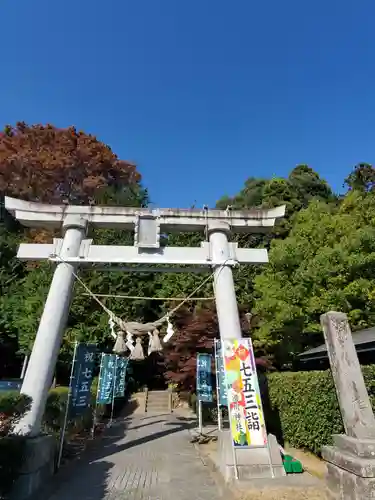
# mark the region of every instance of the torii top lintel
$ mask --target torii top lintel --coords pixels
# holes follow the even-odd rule
[[[182,232],[202,231],[212,222],[227,222],[235,233],[246,233],[267,232],[273,228],[277,219],[282,218],[285,213],[285,206],[268,209],[253,208],[248,210],[236,210],[172,209],[159,209],[135,208],[111,206],[51,205],[20,200],[15,198],[5,197],[5,207],[22,224],[27,227],[60,228],[65,218],[69,215],[77,215],[87,220],[89,224],[105,228],[133,229],[140,218],[157,220],[162,230]]]

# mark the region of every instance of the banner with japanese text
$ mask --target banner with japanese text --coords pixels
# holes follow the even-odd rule
[[[85,412],[86,408],[90,406],[91,402],[91,388],[96,358],[97,348],[96,344],[88,344],[80,343],[76,345],[73,363],[72,378],[71,376],[70,386],[71,396],[70,401],[69,416],[73,417],[81,415]]]
[[[213,397],[212,384],[211,369],[212,355],[203,353],[197,353],[197,389],[197,400],[204,402],[213,402]]]
[[[116,361],[116,354],[102,354],[98,385],[97,400],[97,404],[111,404],[113,397],[114,381],[115,377]]]
[[[223,359],[222,346],[220,340],[215,340],[215,355],[217,376],[218,382],[219,404],[222,406],[228,406],[227,393],[227,389]]]
[[[241,338],[243,339],[223,340],[223,346],[224,364],[226,379],[228,390],[228,403],[230,418],[230,424],[233,442],[234,447],[242,447],[263,446],[267,446],[267,436],[255,361],[251,339],[249,338]]]
[[[122,397],[125,395],[126,381],[126,375],[129,358],[125,358],[117,355],[116,362],[116,368],[115,391],[115,397]]]

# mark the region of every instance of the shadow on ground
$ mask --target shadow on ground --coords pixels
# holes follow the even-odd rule
[[[69,500],[103,500],[109,492],[107,490],[108,481],[114,464],[110,457],[116,454],[146,443],[189,429],[195,425],[195,419],[176,416],[170,414],[145,416],[137,418],[137,425],[131,427],[132,430],[142,429],[155,424],[164,422],[165,429],[161,431],[152,433],[127,442],[118,444],[118,441],[126,437],[126,432],[131,424],[134,408],[130,407],[125,410],[125,416],[120,417],[88,446],[77,459],[71,461],[64,465],[47,486],[33,500],[61,500],[69,497]],[[90,478],[89,485],[86,478]]]
[[[195,418],[175,417],[169,422],[163,419],[156,420],[154,419],[162,416],[160,415],[155,416],[145,417],[141,419],[142,424],[131,428],[133,429],[137,429],[165,421],[165,430],[150,434],[128,442],[119,445],[115,443],[117,441],[126,435],[126,429],[132,419],[126,419],[123,421],[116,422],[103,437],[101,441],[102,446],[98,449],[96,451],[94,460],[98,460],[104,457],[108,457],[112,455],[126,450],[164,437],[173,434],[178,433],[184,430],[194,427],[195,423]],[[168,415],[169,419],[171,416],[169,413]],[[146,419],[150,419],[149,423]]]
[[[79,476],[90,477],[90,482],[84,481],[79,482],[75,480],[72,481],[72,473],[77,477],[77,468],[70,470],[70,474],[62,474],[63,470],[53,477],[53,481],[37,494],[34,500],[59,500],[63,498],[61,491],[67,492],[63,496],[68,500],[102,500],[106,497],[107,491],[107,481],[110,475],[113,464],[109,462],[104,461],[93,463],[79,464],[75,461],[77,467],[79,467]]]

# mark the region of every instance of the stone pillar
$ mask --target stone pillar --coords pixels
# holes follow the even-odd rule
[[[59,263],[56,267],[40,322],[22,387],[21,393],[26,394],[32,398],[32,404],[31,409],[20,422],[16,429],[19,433],[33,437],[39,435],[48,394],[54,374],[55,367],[69,313],[75,279],[73,273],[78,265]],[[60,255],[62,259],[69,257],[75,257],[79,255],[80,246],[86,231],[87,221],[78,216],[67,216],[63,224],[64,238]]]
[[[233,277],[231,266],[225,265],[217,267],[214,273],[214,287],[216,307],[221,338],[226,339],[241,338],[241,328],[238,309]],[[218,261],[225,261],[231,259],[230,249],[228,239],[228,235],[230,232],[229,224],[217,222],[212,224],[208,227],[211,255],[212,259]]]
[[[336,390],[345,430],[345,435],[333,435],[334,446],[325,446],[322,450],[322,456],[327,462],[327,476],[330,498],[344,500],[366,500],[375,498],[375,419],[352,338],[351,332],[346,314],[337,312],[329,312],[321,316],[321,321]]]
[[[285,476],[283,465],[276,438],[272,435],[268,435],[269,444],[268,448],[250,448],[233,450],[231,432],[228,428],[220,431],[218,439],[219,457],[218,465],[226,481],[231,482],[237,475],[240,480],[264,479],[272,476],[281,477]],[[214,273],[214,291],[221,339],[238,339],[242,337],[241,327],[231,265],[218,266]],[[228,238],[230,231],[229,223],[223,222],[217,222],[209,225],[208,229],[211,253],[211,259],[218,261],[231,260],[231,256]]]

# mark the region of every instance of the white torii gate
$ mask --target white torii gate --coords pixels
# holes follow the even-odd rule
[[[133,264],[148,266],[159,264],[203,266],[214,269],[214,291],[221,338],[241,338],[241,330],[232,272],[232,268],[238,264],[264,264],[268,262],[267,249],[243,249],[228,241],[228,233],[263,233],[272,230],[276,220],[285,215],[285,205],[270,210],[254,209],[243,211],[221,210],[145,209],[104,206],[48,205],[5,197],[5,208],[24,226],[36,228],[62,229],[63,239],[54,239],[53,244],[21,244],[17,255],[20,260],[49,260],[57,264],[46,301],[21,391],[32,398],[31,411],[23,418],[19,431],[34,437],[39,434],[46,402],[70,308],[74,283],[74,274],[79,267],[101,264]],[[85,238],[89,224],[98,227],[134,230],[134,246],[93,245],[91,239]],[[160,247],[160,232],[190,232],[194,231],[206,232],[209,241],[195,247]],[[140,268],[134,267],[135,272]]]

